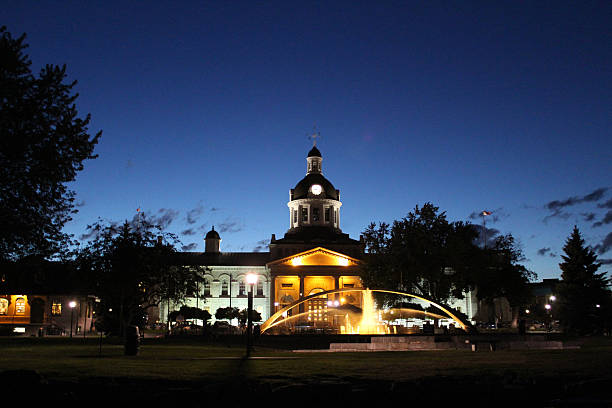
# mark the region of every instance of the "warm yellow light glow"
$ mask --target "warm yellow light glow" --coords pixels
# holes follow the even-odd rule
[[[72,308],[76,307],[76,302],[74,301],[70,301],[69,303],[69,307]]]
[[[293,266],[297,266],[302,265],[302,261],[301,257],[296,257],[291,260],[291,262]]]
[[[338,257],[338,264],[341,266],[348,266],[349,262],[347,258]]]
[[[345,303],[346,299],[343,297],[341,297],[340,301],[341,303]]]
[[[354,292],[363,293],[371,290],[360,288],[344,288],[342,289],[338,289],[330,290],[314,294],[298,300],[284,307],[275,313],[261,325],[261,333],[265,332],[269,328],[277,324],[280,316],[286,316],[287,311],[297,306],[314,298],[324,295],[330,295],[338,293],[347,293]],[[424,301],[438,308],[454,321],[464,330],[468,330],[471,325],[469,322],[461,320],[458,316],[455,315],[443,305],[432,301],[424,297],[405,292],[393,291],[381,289],[374,289],[370,291],[372,292],[386,293],[410,297]],[[348,324],[340,331],[344,333],[354,331]],[[347,300],[341,297],[341,303]],[[387,327],[384,331],[388,332],[389,328]],[[437,319],[443,316],[436,315]],[[379,332],[377,328],[377,333]]]

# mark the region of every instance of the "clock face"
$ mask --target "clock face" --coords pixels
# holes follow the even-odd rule
[[[316,184],[315,184],[311,186],[311,192],[315,195],[317,195],[321,194],[322,190],[322,187],[320,185]]]

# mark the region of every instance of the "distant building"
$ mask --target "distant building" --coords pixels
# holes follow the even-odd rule
[[[69,336],[72,326],[72,334],[76,335],[91,331],[94,323],[96,298],[78,290],[71,278],[71,274],[66,271],[63,264],[41,260],[27,259],[18,264],[3,270],[0,279],[0,335],[16,334],[29,335],[61,334]]]

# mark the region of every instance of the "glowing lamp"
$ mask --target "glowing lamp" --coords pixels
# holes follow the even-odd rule
[[[550,304],[546,304],[545,307],[546,310],[550,310],[551,309],[551,305]]]
[[[595,304],[596,308],[600,308],[600,304],[596,304],[596,306]]]
[[[69,307],[72,308],[76,307],[76,302],[74,301],[70,301],[69,303]]]
[[[339,306],[340,302],[337,300],[334,301],[334,306]]]
[[[555,295],[551,295],[550,297],[550,301],[555,301],[556,300],[556,296]]]
[[[258,275],[253,273],[250,273],[246,275],[246,282],[249,284],[253,285],[257,283],[258,279]]]
[[[528,310],[527,308],[525,311],[526,314],[529,314],[530,312],[529,308]]]
[[[333,300],[332,302],[331,300],[327,302],[328,307],[334,306],[333,305]]]

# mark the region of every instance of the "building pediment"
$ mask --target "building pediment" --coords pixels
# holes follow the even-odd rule
[[[277,266],[293,266],[297,267],[302,266],[354,266],[359,264],[359,260],[344,254],[321,247],[317,247],[309,250],[276,260],[267,264],[268,267]]]

